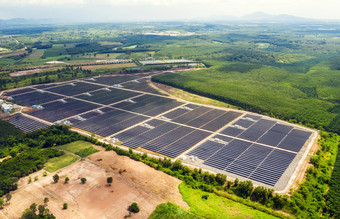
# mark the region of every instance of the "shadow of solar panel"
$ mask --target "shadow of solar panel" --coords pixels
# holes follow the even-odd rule
[[[276,122],[272,120],[261,119],[237,137],[245,139],[252,141],[256,141],[259,138],[273,126]]]
[[[161,125],[148,131],[129,140],[123,143],[125,145],[132,148],[142,147],[144,144],[164,134],[177,127],[178,127],[178,125],[170,123],[165,123]]]
[[[77,100],[71,99],[63,99],[67,102],[65,103],[57,100],[57,101],[52,102],[45,104],[41,105],[45,108],[44,109],[31,112],[29,114],[48,121],[53,122],[69,117],[92,110],[99,107],[98,105],[93,104]]]
[[[244,129],[242,129],[234,127],[227,127],[227,128],[221,131],[220,133],[223,134],[236,137],[244,131],[246,130]]]
[[[27,117],[22,115],[17,115],[13,117],[12,117],[7,121],[23,131],[27,132],[31,132],[35,131],[39,129],[48,127],[49,126],[45,124],[33,119]]]
[[[160,150],[166,146],[176,141],[186,135],[192,132],[193,130],[194,129],[182,126],[179,126],[169,132],[157,138],[146,143],[143,147],[143,148],[151,151],[156,152]]]
[[[89,82],[94,83],[106,85],[110,85],[110,86],[115,84],[119,84],[128,81],[133,80],[139,77],[140,76],[130,76],[127,75],[123,76],[104,76],[93,78],[96,80],[94,81],[90,80],[92,81]]]
[[[138,95],[140,95],[140,93],[129,91],[112,88],[110,88],[110,91],[106,90],[105,89],[96,91],[90,92],[91,96],[90,96],[86,94],[82,94],[76,97],[78,98],[106,105],[112,104],[116,102],[134,97]]]
[[[236,139],[234,139],[234,140],[215,153],[215,154],[205,161],[204,162],[205,165],[211,166],[215,168],[223,170],[231,163],[249,147],[252,143],[251,143]]]
[[[114,133],[125,129],[131,126],[139,123],[147,119],[147,117],[142,116],[131,113],[124,111],[118,110],[116,109],[105,108],[101,109],[106,113],[97,113],[96,117],[93,112],[87,113],[91,115],[90,117],[85,114],[81,116],[88,119],[81,121],[79,120],[75,122],[73,119],[71,122],[74,122],[73,125],[74,126],[82,129],[105,137],[114,134]]]
[[[190,148],[198,143],[210,135],[210,133],[198,130],[194,131],[182,138],[177,141],[174,142],[168,146],[157,152],[159,153],[169,157],[174,158],[178,156],[189,149]]]
[[[34,91],[34,89],[30,88],[21,88],[23,89],[13,90],[15,91],[10,91],[5,93],[6,96],[13,96],[29,92]]]
[[[295,158],[296,154],[284,151],[278,150],[273,150],[272,152],[258,167],[250,176],[249,178],[269,185],[274,186],[280,178],[290,164],[293,160]]]
[[[310,132],[294,129],[288,134],[278,146],[278,147],[296,152],[299,152],[306,142],[312,133]]]
[[[134,137],[150,130],[151,129],[141,126],[137,126],[130,129],[120,133],[114,136],[116,138],[117,138],[124,143],[126,141]]]
[[[57,87],[48,88],[45,90],[60,94],[68,96],[71,96],[79,94],[86,92],[88,92],[99,89],[104,88],[101,86],[88,83],[80,82],[76,82],[72,83],[68,83]]]
[[[62,99],[63,97],[58,95],[47,93],[43,93],[35,91],[33,91],[33,92],[21,94],[13,97],[14,102],[28,106],[37,105],[47,102],[54,101],[52,100]]]
[[[188,153],[188,155],[196,156],[200,159],[205,160],[212,155],[217,151],[223,147],[225,145],[215,142],[211,141],[207,141],[197,147],[195,149]]]
[[[226,171],[245,177],[248,177],[264,159],[268,156],[270,152],[274,150],[275,149],[259,145],[254,144],[250,147],[227,168]]]
[[[291,130],[294,127],[281,124],[275,124],[269,131],[260,138],[257,142],[273,146],[277,146],[282,140]]]
[[[256,122],[244,119],[240,119],[234,123],[232,124],[234,125],[238,125],[242,127],[247,128],[254,124]]]
[[[238,117],[239,116],[243,114],[241,113],[236,112],[232,111],[230,111],[224,114],[212,121],[201,127],[203,129],[211,131],[216,131],[221,128],[225,126],[232,121]]]
[[[191,111],[189,111],[181,116],[177,117],[178,118],[173,119],[173,121],[178,123],[185,124],[193,120],[198,117],[199,117],[203,114],[211,110],[211,108],[205,107],[199,107]]]

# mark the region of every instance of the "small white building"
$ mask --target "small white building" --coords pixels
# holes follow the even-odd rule
[[[3,104],[4,102],[4,100],[0,99],[0,104]]]
[[[13,108],[13,105],[9,104],[2,104],[1,107],[2,111],[6,113],[7,112],[11,112]]]

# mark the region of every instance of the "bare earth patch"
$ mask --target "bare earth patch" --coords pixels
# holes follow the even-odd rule
[[[127,157],[119,156],[113,151],[106,152],[100,147],[96,147],[100,152],[90,155],[88,159],[75,163],[56,172],[60,177],[59,183],[54,183],[52,177],[56,173],[50,173],[47,177],[42,177],[44,170],[39,171],[31,175],[32,183],[28,184],[28,176],[19,181],[19,189],[11,193],[12,197],[10,204],[6,205],[0,213],[0,218],[18,218],[22,215],[23,211],[33,203],[42,204],[45,197],[50,198],[47,207],[57,218],[124,218],[128,213],[128,206],[135,202],[140,206],[140,212],[136,214],[132,214],[132,218],[147,218],[151,214],[158,204],[169,201],[172,201],[183,206],[188,207],[183,200],[178,188],[181,181],[145,165],[143,163],[134,161]],[[113,177],[113,183],[109,187],[106,182],[107,177]],[[88,181],[83,185],[79,180],[84,176]],[[68,209],[63,211],[62,207],[64,202],[68,203]],[[71,180],[65,185],[64,180],[66,176]],[[34,182],[34,176],[38,176],[39,180]],[[125,171],[119,174],[119,170]]]

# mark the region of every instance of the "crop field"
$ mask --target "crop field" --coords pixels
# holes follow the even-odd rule
[[[109,141],[113,138],[118,139],[122,145],[135,149],[147,151],[172,158],[180,158],[185,163],[213,171],[245,179],[249,179],[259,184],[282,190],[286,186],[298,163],[304,153],[308,152],[309,145],[314,141],[316,134],[310,130],[263,116],[242,111],[206,106],[182,101],[157,94],[154,89],[149,86],[149,74],[144,75],[110,76],[103,76],[62,83],[63,84],[39,85],[10,91],[5,94],[11,96],[15,102],[28,106],[35,105],[42,106],[28,113],[32,116],[45,120],[46,124],[55,122],[67,124],[97,135],[104,137]],[[139,86],[130,85],[144,83],[144,89]],[[18,120],[14,117],[10,122],[15,125],[13,121]],[[40,121],[34,127],[39,128]],[[22,129],[27,129],[23,122]],[[27,118],[20,115],[20,119]]]

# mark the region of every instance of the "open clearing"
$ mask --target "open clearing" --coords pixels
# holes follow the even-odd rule
[[[167,199],[174,202],[179,205],[186,206],[182,199],[178,187],[181,181],[147,166],[139,162],[134,161],[126,157],[120,157],[112,152],[107,152],[99,147],[95,147],[101,151],[91,155],[90,160],[86,159],[71,165],[57,172],[60,177],[59,183],[53,183],[52,176],[56,173],[52,173],[45,177],[42,177],[44,169],[31,175],[32,179],[36,176],[39,176],[39,180],[30,184],[27,183],[28,177],[21,179],[17,190],[12,193],[12,198],[10,204],[5,206],[1,212],[0,217],[9,218],[19,218],[24,210],[34,202],[38,204],[42,204],[45,197],[49,197],[48,208],[57,218],[122,218],[128,214],[127,208],[134,202],[138,203],[141,211],[137,214],[132,216],[132,218],[147,218],[160,203],[167,202]],[[113,182],[111,186],[107,186],[106,179],[109,176],[113,177]],[[79,180],[84,176],[88,181],[83,185]],[[63,211],[62,207],[64,202],[68,203],[68,209]],[[70,178],[69,184],[64,184],[64,180],[66,176]],[[121,176],[118,172],[125,169]]]

